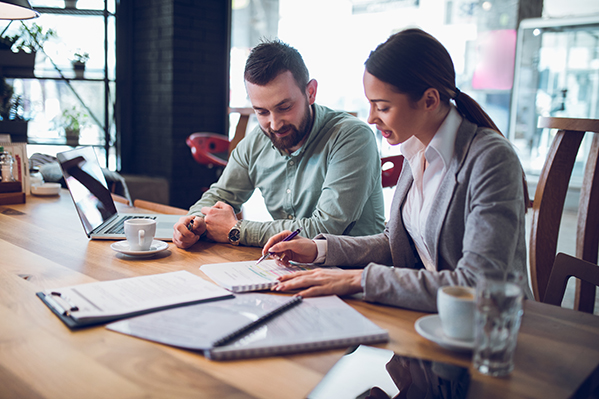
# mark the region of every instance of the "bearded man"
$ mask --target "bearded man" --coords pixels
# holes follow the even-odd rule
[[[310,238],[320,233],[347,234],[356,236],[378,234],[384,230],[384,208],[382,191],[380,158],[373,132],[367,124],[348,114],[315,104],[317,81],[309,78],[309,73],[301,56],[296,49],[278,40],[262,42],[252,50],[246,62],[244,76],[247,92],[259,125],[240,142],[232,153],[222,175],[175,226],[173,241],[179,248],[189,248],[201,238],[234,245],[263,246],[271,236],[283,230],[294,230],[301,228],[301,235]],[[273,221],[238,220],[236,215],[257,187],[260,191]]]

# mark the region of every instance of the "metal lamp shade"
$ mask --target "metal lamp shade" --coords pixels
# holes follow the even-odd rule
[[[32,8],[28,1],[29,0],[0,0],[0,20],[19,20],[36,18],[40,16],[40,14]]]

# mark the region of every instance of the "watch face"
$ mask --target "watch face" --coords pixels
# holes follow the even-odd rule
[[[238,228],[234,228],[230,230],[228,237],[231,242],[238,242],[240,239],[240,231]]]

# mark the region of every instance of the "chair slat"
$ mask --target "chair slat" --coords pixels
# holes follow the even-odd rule
[[[551,146],[540,176],[533,204],[532,226],[530,245],[530,261],[531,283],[536,300],[540,300],[552,294],[548,285],[556,256],[558,236],[566,196],[572,171],[579,148],[586,132],[599,133],[599,120],[591,119],[557,118],[541,117],[538,122],[538,127],[558,129]],[[576,251],[577,257],[596,264],[599,244],[599,135],[593,134],[592,145],[587,161],[580,197],[578,216]],[[593,284],[577,281],[575,309],[593,312],[596,288]]]

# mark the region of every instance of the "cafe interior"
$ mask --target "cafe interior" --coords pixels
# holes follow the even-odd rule
[[[0,0],[0,138],[2,173],[0,209],[0,398],[404,398],[599,398],[599,266],[599,1],[591,0]],[[242,76],[249,51],[263,39],[279,38],[299,51],[318,86],[317,103],[367,120],[370,108],[362,82],[364,63],[371,51],[393,33],[417,26],[437,38],[448,50],[455,65],[457,87],[480,103],[515,149],[526,175],[530,200],[526,216],[527,278],[534,298],[520,299],[506,372],[494,374],[477,366],[479,338],[466,341],[449,337],[439,304],[439,315],[365,302],[359,295],[345,296],[335,312],[354,311],[355,323],[339,317],[345,331],[359,330],[359,322],[372,323],[384,333],[352,338],[322,337],[335,329],[321,312],[302,320],[313,342],[291,343],[292,316],[279,344],[270,343],[267,349],[244,352],[238,348],[271,339],[286,309],[236,331],[231,360],[217,360],[219,352],[186,345],[180,338],[205,333],[188,313],[180,320],[157,318],[158,304],[125,316],[147,313],[146,325],[106,323],[125,318],[122,314],[83,326],[65,321],[78,307],[57,311],[53,304],[65,300],[60,288],[115,282],[184,271],[211,283],[218,281],[200,269],[203,265],[255,261],[262,255],[260,249],[202,241],[185,250],[167,240],[146,254],[120,249],[117,241],[90,239],[81,228],[84,218],[57,158],[59,154],[80,147],[91,148],[97,159],[102,182],[119,212],[183,215],[222,174],[232,149],[258,124]],[[374,125],[370,125],[380,155],[386,221],[403,161],[399,146],[390,146]],[[249,220],[272,221],[258,189],[238,215]],[[90,286],[116,298],[119,285]],[[472,318],[480,312],[479,288],[470,302]],[[160,335],[154,328],[182,322],[181,332],[166,326]],[[182,303],[164,304],[159,308],[188,309]],[[179,334],[178,345],[168,340]],[[10,157],[10,173],[3,165]]]

